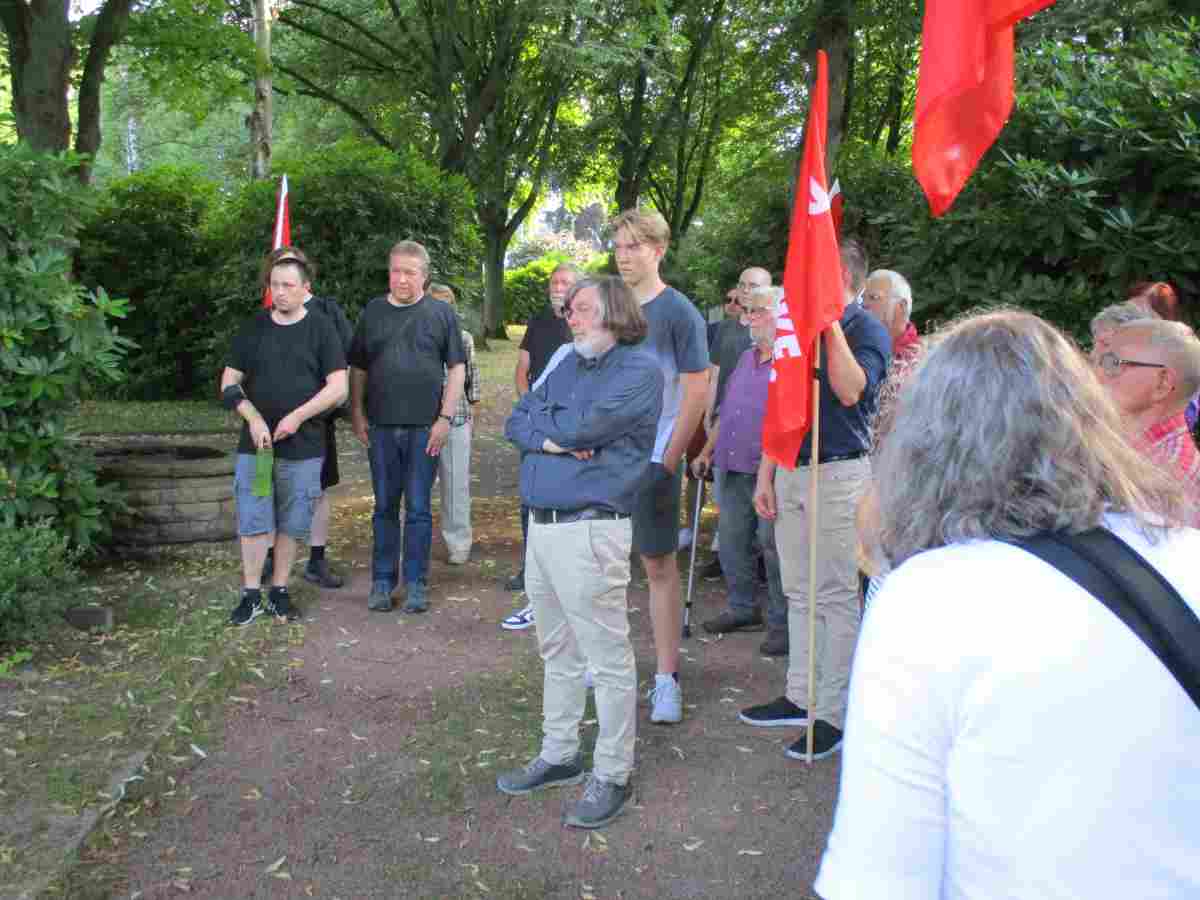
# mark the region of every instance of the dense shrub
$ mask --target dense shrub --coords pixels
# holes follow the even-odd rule
[[[73,596],[70,586],[79,576],[75,563],[80,550],[71,547],[65,535],[60,534],[49,522],[43,521],[34,524],[13,528],[0,529],[0,646],[38,637],[50,622],[56,619],[72,604]]]
[[[506,265],[513,268],[519,268],[547,254],[562,254],[579,267],[587,265],[597,255],[597,251],[588,242],[577,239],[571,234],[560,231],[540,234],[513,247],[506,256]]]
[[[258,307],[261,296],[260,264],[272,238],[278,179],[247,183],[231,195],[218,194],[215,184],[186,169],[155,170],[114,183],[106,191],[99,214],[90,220],[80,276],[90,284],[109,278],[136,297],[130,332],[151,336],[135,368],[139,378],[131,393],[140,397],[207,395],[213,391],[233,333]],[[469,318],[479,295],[480,242],[473,221],[471,192],[463,179],[447,176],[411,152],[396,152],[347,140],[304,156],[275,158],[274,171],[288,174],[292,240],[317,264],[316,293],[338,298],[353,320],[367,300],[386,291],[387,250],[402,238],[420,240],[431,252],[434,278],[452,283]]]
[[[125,315],[125,301],[110,299],[103,290],[92,293],[70,280],[71,254],[88,195],[80,186],[74,171],[77,162],[70,156],[53,157],[37,154],[22,144],[0,147],[0,282],[0,533],[31,522],[46,520],[77,547],[88,549],[105,529],[105,506],[114,501],[110,492],[98,486],[87,459],[69,441],[64,424],[65,411],[77,401],[85,385],[98,392],[120,380],[122,357],[129,343],[115,335],[111,320]]]
[[[550,277],[556,267],[564,262],[573,263],[572,259],[565,254],[556,252],[542,256],[522,266],[506,270],[504,278],[504,309],[503,318],[506,323],[523,324],[543,309],[548,302],[548,286]]]

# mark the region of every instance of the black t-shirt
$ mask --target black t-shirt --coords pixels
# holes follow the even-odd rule
[[[457,316],[451,306],[425,295],[411,306],[396,306],[385,296],[372,299],[363,311],[352,339],[349,357],[350,365],[367,373],[366,397],[367,417],[372,425],[428,427],[439,415],[446,369],[465,362],[466,355]]]
[[[343,352],[348,354],[353,332],[353,328],[340,304],[334,299],[315,296],[311,296],[306,302],[306,308],[310,311],[316,311],[328,318],[333,325],[343,348]]]
[[[263,309],[245,325],[233,340],[228,366],[245,374],[241,385],[248,398],[273,432],[282,418],[311,399],[324,387],[329,374],[346,368],[346,359],[334,326],[322,314],[309,312],[297,322],[286,325],[275,324],[269,311]],[[275,453],[279,458],[296,460],[322,457],[325,446],[324,428],[320,417],[313,417],[304,422],[296,434],[274,446]],[[239,453],[255,453],[248,426],[244,422],[238,448]]]
[[[547,306],[541,313],[529,320],[526,331],[519,349],[529,352],[530,364],[528,375],[528,382],[531,386],[542,373],[553,354],[561,345],[572,340],[572,336],[566,320],[555,315],[552,307]]]

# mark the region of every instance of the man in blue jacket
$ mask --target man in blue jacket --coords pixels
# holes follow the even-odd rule
[[[593,673],[599,731],[594,752],[594,770],[580,800],[567,812],[565,823],[577,828],[602,827],[618,815],[626,802],[634,757],[637,675],[629,631],[626,602],[632,542],[631,512],[650,465],[662,403],[663,375],[653,356],[638,347],[648,328],[639,303],[620,279],[603,277],[581,281],[568,296],[566,308],[575,348],[541,384],[523,396],[506,424],[506,435],[523,453],[519,489],[531,516],[526,562],[526,591],[534,608],[539,650],[545,666],[542,751],[526,767],[501,774],[496,784],[504,794],[524,795],[543,788],[578,783],[585,778],[579,746],[579,726],[586,706],[585,671]]]

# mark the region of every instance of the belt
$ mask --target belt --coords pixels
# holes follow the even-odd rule
[[[853,460],[861,458],[867,455],[867,451],[861,450],[849,453],[826,455],[822,454],[819,458],[819,464]],[[803,466],[811,465],[810,458],[799,457],[798,465]]]
[[[609,509],[593,506],[570,510],[566,510],[539,508],[530,508],[530,515],[533,521],[540,524],[568,523],[589,520],[614,520],[629,519],[629,514],[619,513]]]

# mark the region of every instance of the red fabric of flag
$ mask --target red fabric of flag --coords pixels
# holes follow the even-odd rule
[[[287,175],[282,176],[277,202],[276,217],[273,235],[272,251],[291,244]],[[262,307],[270,310],[273,304],[269,285],[264,288]]]
[[[1013,25],[1021,19],[1051,4],[1055,0],[926,0],[912,152],[913,169],[926,194],[933,216],[940,216],[948,210],[985,153],[995,141],[1011,111],[1013,100]]]
[[[827,59],[824,51],[817,51],[817,76],[810,107],[805,144],[792,214],[784,279],[784,300],[778,313],[773,365],[763,432],[764,453],[781,465],[793,469],[801,445],[811,423],[814,376],[813,347],[821,332],[842,315],[844,300],[840,253],[831,210],[831,196],[827,186],[825,162],[828,91]]]

